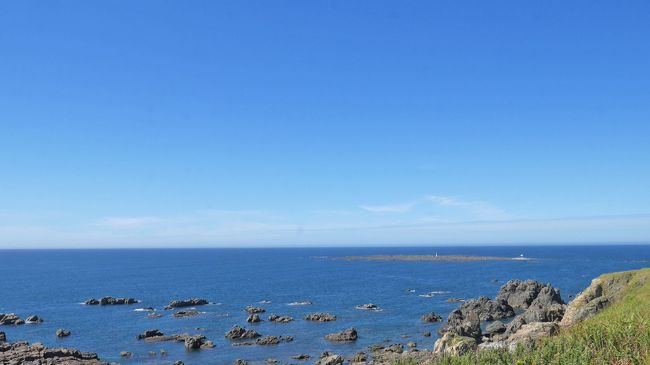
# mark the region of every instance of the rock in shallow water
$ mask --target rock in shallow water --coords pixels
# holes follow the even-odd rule
[[[433,312],[423,315],[421,318],[422,321],[427,323],[438,322],[442,320],[442,317],[439,315]]]
[[[277,323],[287,323],[293,321],[293,318],[289,316],[271,315],[268,318],[269,321]]]
[[[305,320],[311,321],[324,322],[334,321],[338,318],[337,317],[328,313],[312,313],[305,316]]]
[[[329,334],[324,337],[329,341],[337,342],[341,342],[356,341],[358,337],[357,331],[353,328],[350,328],[338,333]]]
[[[56,336],[59,337],[67,337],[71,335],[71,332],[67,330],[63,329],[58,329],[56,332]]]
[[[6,314],[0,313],[0,325],[21,325],[25,323],[24,320],[20,319],[16,314],[12,313],[8,313]]]
[[[261,336],[260,334],[253,330],[246,330],[245,328],[238,326],[234,326],[232,329],[225,334],[225,338],[232,340],[245,339],[251,339],[256,338]]]
[[[192,299],[182,300],[175,300],[171,301],[169,305],[164,309],[167,309],[185,307],[201,305],[205,305],[209,304],[209,301],[205,299],[199,298],[190,298]]]

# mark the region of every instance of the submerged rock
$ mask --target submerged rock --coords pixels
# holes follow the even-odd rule
[[[325,338],[329,341],[339,342],[356,341],[358,337],[357,331],[353,328],[350,328],[340,332],[326,335]]]
[[[199,312],[195,310],[191,310],[189,311],[179,311],[173,314],[173,317],[179,318],[195,316],[199,314]]]
[[[381,310],[378,305],[371,303],[367,303],[369,304],[364,304],[358,305],[354,308],[361,310],[370,310],[377,311]]]
[[[324,322],[334,321],[338,318],[337,317],[328,313],[312,313],[305,316],[305,320],[311,321]]]
[[[310,359],[310,355],[304,354],[298,354],[300,355],[296,355],[290,356],[290,358],[303,361],[306,360]]]
[[[255,344],[260,345],[273,345],[278,344],[282,342],[289,342],[293,341],[293,337],[289,336],[264,336],[266,337],[258,338],[255,343]]]

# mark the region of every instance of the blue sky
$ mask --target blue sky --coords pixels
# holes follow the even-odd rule
[[[506,244],[614,242],[650,242],[650,3],[646,1],[407,1],[204,1],[13,1],[0,4],[0,247],[127,247]]]

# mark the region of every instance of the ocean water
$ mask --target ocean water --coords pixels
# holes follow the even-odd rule
[[[344,248],[111,250],[0,250],[0,313],[15,312],[23,319],[34,313],[45,319],[44,323],[19,326],[0,326],[10,341],[41,342],[48,346],[71,347],[98,353],[103,360],[132,364],[168,364],[181,359],[187,364],[231,364],[236,359],[245,359],[256,365],[271,357],[279,359],[280,363],[295,362],[288,357],[302,353],[316,356],[325,350],[350,355],[372,344],[387,341],[405,343],[413,340],[422,348],[432,348],[439,324],[426,324],[419,321],[420,315],[433,311],[445,317],[459,305],[445,301],[450,297],[473,298],[483,295],[494,297],[502,284],[509,279],[537,279],[560,288],[565,301],[587,286],[594,277],[607,272],[636,269],[650,266],[650,246],[582,246],[560,247],[542,247]],[[381,262],[332,260],[324,257],[382,254],[435,254],[482,255],[513,257],[523,254],[535,260],[528,261],[438,262]],[[150,344],[135,339],[138,334],[156,327],[166,334],[181,333],[202,333],[216,344],[216,348],[186,353],[182,343],[171,342]],[[295,341],[272,346],[233,346],[223,336],[234,324],[252,328],[264,335],[291,335]],[[162,308],[172,300],[200,296],[218,304],[197,307],[202,313],[196,317],[176,318]],[[107,306],[86,306],[79,304],[85,300],[109,295],[133,297],[143,301],[135,305]],[[359,339],[354,343],[328,343],[324,336],[350,327],[358,329]],[[266,322],[248,325],[244,308],[248,305],[260,305],[268,311],[261,316]],[[322,311],[335,314],[340,320],[327,323],[314,323],[301,320],[306,313]],[[265,319],[271,313],[292,316],[297,320],[287,324],[270,323]],[[356,310],[355,305],[374,302],[384,310],[376,312]],[[163,317],[153,319],[134,308],[156,307]],[[72,331],[71,337],[59,339],[54,334],[59,327]],[[148,353],[163,349],[170,354],[166,357],[150,357]],[[120,351],[131,351],[135,356],[130,359],[119,358]],[[287,304],[299,301],[313,301],[309,306],[292,306]],[[430,339],[421,336],[426,330],[434,334]],[[419,296],[436,291],[432,297]],[[271,304],[257,304],[265,299]]]

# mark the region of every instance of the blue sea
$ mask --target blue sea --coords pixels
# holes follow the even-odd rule
[[[601,246],[376,248],[219,249],[81,250],[0,250],[0,313],[14,312],[22,318],[35,314],[45,319],[44,323],[19,326],[0,326],[10,341],[24,340],[59,347],[72,347],[98,353],[103,360],[129,363],[169,364],[179,359],[188,364],[231,364],[236,359],[247,359],[253,364],[262,364],[265,358],[278,358],[280,363],[293,362],[289,356],[303,353],[316,356],[326,349],[342,354],[352,354],[372,344],[386,341],[405,343],[413,340],[421,348],[432,348],[439,324],[420,323],[419,316],[432,311],[445,317],[459,304],[446,302],[449,297],[474,298],[482,295],[494,297],[502,284],[510,279],[536,279],[560,287],[565,302],[587,286],[594,277],[607,272],[636,269],[650,266],[650,246]],[[382,262],[333,260],[328,258],[353,255],[394,254],[436,254],[442,255],[525,256],[534,260],[526,261],[438,262]],[[173,342],[149,344],[135,339],[138,334],[155,327],[167,334],[179,333],[204,334],[217,345],[214,349],[186,353],[182,343]],[[233,346],[223,336],[234,324],[252,328],[264,335],[289,335],[296,339],[292,342],[271,346]],[[202,313],[196,317],[175,318],[161,309],[173,299],[204,297],[216,304],[197,307]],[[109,296],[135,297],[143,302],[135,305],[105,306],[86,306],[81,304],[85,299]],[[356,343],[328,343],[324,336],[350,327],[357,328],[360,337]],[[306,313],[323,311],[335,314],[340,319],[327,323],[314,323],[301,320]],[[244,309],[249,304],[266,308],[262,323],[248,325]],[[270,314],[290,315],[297,320],[287,324],[269,323],[265,318]],[[163,318],[147,318],[147,314],[134,309],[149,306],[157,308]],[[376,312],[356,310],[355,305],[374,302],[384,310]],[[71,337],[58,339],[54,334],[59,327],[72,331]],[[150,356],[148,352],[163,349],[169,353],[168,357]],[[294,307],[288,303],[311,300],[312,305]],[[134,352],[132,359],[119,358],[120,351]],[[430,339],[421,335],[428,331],[434,333]],[[268,300],[271,304],[257,304]]]

